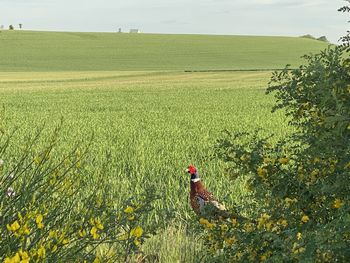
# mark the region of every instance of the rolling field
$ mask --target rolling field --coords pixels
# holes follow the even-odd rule
[[[17,132],[6,156],[17,156],[27,135],[35,132],[35,128],[44,126],[43,140],[36,145],[39,149],[46,136],[63,119],[59,152],[65,153],[79,140],[87,142],[93,133],[89,162],[86,167],[86,180],[90,182],[91,188],[85,191],[93,191],[96,180],[102,180],[111,186],[109,195],[115,196],[116,205],[127,196],[140,193],[148,186],[155,186],[162,198],[157,204],[152,220],[167,229],[145,246],[152,253],[159,253],[160,262],[174,262],[181,258],[182,262],[192,262],[192,255],[182,255],[185,244],[191,245],[192,236],[186,232],[186,220],[194,216],[188,204],[189,178],[183,171],[191,163],[195,164],[209,189],[229,207],[246,202],[241,198],[247,193],[243,184],[233,184],[225,174],[224,164],[212,157],[215,143],[225,129],[232,131],[252,131],[259,128],[280,138],[292,132],[282,112],[271,113],[274,97],[264,95],[271,73],[268,69],[281,68],[287,63],[298,66],[301,54],[318,51],[325,47],[324,43],[308,39],[273,37],[196,36],[190,35],[141,35],[90,33],[44,33],[30,32],[1,32],[0,39],[0,105],[4,107],[4,122],[7,127],[17,127]],[[209,72],[183,72],[187,70],[223,70],[238,70],[259,69],[265,71]],[[170,214],[171,220],[163,220]]]
[[[134,192],[138,193],[146,184],[155,184],[162,188],[167,189],[164,197],[166,201],[160,205],[160,209],[176,209],[179,215],[186,217],[188,212],[187,196],[188,188],[188,179],[183,170],[190,163],[197,164],[206,175],[206,181],[219,196],[224,196],[229,190],[221,187],[226,180],[222,175],[222,169],[216,160],[210,160],[213,145],[224,129],[251,131],[257,128],[275,131],[278,136],[283,136],[288,129],[282,115],[269,113],[274,100],[263,93],[270,74],[266,72],[195,73],[159,72],[120,73],[108,72],[78,73],[75,78],[69,73],[32,74],[27,78],[21,73],[16,82],[11,73],[12,82],[3,73],[0,83],[0,104],[5,106],[6,126],[19,126],[18,137],[24,136],[34,128],[44,123],[47,128],[59,123],[61,116],[64,120],[63,148],[67,149],[77,140],[90,137],[94,133],[93,145],[90,152],[95,158],[89,169],[99,168],[108,159],[108,167],[103,169],[104,178],[114,184],[116,193],[121,193],[120,197]]]
[[[299,57],[306,53],[319,51],[328,45],[324,42],[303,38],[281,37],[229,36],[188,35],[135,34],[99,33],[34,32],[30,31],[2,31],[0,35],[0,71],[101,71],[120,70],[124,71],[165,70],[221,70],[278,69],[282,68],[288,63],[296,67],[303,61]]]

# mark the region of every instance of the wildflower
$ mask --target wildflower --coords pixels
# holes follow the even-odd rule
[[[238,224],[237,219],[233,218],[232,217],[231,222],[233,225],[234,226],[236,226]]]
[[[42,229],[44,225],[43,226],[42,220],[43,222],[43,216],[44,215],[41,214],[37,215],[36,220],[36,222],[38,229]]]
[[[98,230],[97,229],[95,226],[93,226],[90,231],[90,233],[94,239],[100,238],[99,237],[99,235],[97,233]]]
[[[126,233],[118,237],[119,242],[120,241],[124,241],[128,239],[128,234]]]
[[[274,165],[275,163],[275,159],[271,158],[269,158],[265,157],[263,160],[264,164],[270,164]]]
[[[285,157],[284,158],[280,158],[279,161],[280,164],[284,165],[288,163],[289,161],[289,159]]]
[[[302,222],[305,223],[306,223],[310,220],[308,216],[307,215],[303,215],[301,219]]]
[[[30,234],[30,229],[29,229],[27,224],[25,224],[22,228],[21,232],[20,230],[21,234],[28,235]]]
[[[86,236],[86,231],[82,229],[81,230],[80,229],[78,233],[79,235],[79,236],[83,238],[84,237]]]
[[[228,226],[225,224],[224,224],[220,226],[221,230],[225,232],[228,230]]]
[[[95,219],[95,224],[98,229],[103,230],[104,228],[104,227],[99,218]]]
[[[97,257],[96,257],[93,262],[94,263],[100,263],[101,262],[99,258]]]
[[[303,239],[302,238],[302,233],[298,232],[297,235],[297,240]]]
[[[17,194],[16,193],[12,187],[8,187],[7,192],[6,190],[6,195],[9,197],[13,197]]]
[[[131,236],[134,236],[138,238],[142,236],[143,232],[143,231],[142,227],[138,226],[137,227],[132,229],[130,233]]]
[[[38,258],[42,258],[41,259],[45,258],[46,252],[46,251],[45,247],[41,246],[40,247],[37,251],[37,254]]]
[[[237,240],[234,235],[233,237],[229,238],[227,238],[224,240],[227,245],[231,246],[238,241]]]
[[[338,209],[343,205],[343,201],[342,203],[341,199],[337,199],[339,198],[335,199],[334,203],[333,204],[333,208]]]
[[[251,223],[248,223],[244,224],[244,229],[246,232],[250,232],[253,231],[253,225]]]
[[[62,241],[62,245],[67,245],[69,242],[69,240],[67,239],[63,239]]]
[[[130,206],[126,206],[128,207],[123,211],[126,213],[133,213],[134,212],[134,208]]]
[[[260,218],[258,220],[258,229],[260,229],[264,226],[267,221],[268,219],[269,221],[270,216],[268,214],[264,213],[265,214],[262,214]]]
[[[140,242],[136,237],[133,242],[138,248],[141,244]]]
[[[288,221],[285,219],[280,219],[278,222],[278,224],[282,225],[283,227],[287,227],[288,225]]]
[[[260,261],[266,261],[267,260],[267,256],[266,255],[262,255],[261,257],[260,255]]]
[[[12,225],[7,224],[7,229],[10,231],[15,232],[20,229],[20,225],[17,220],[16,221],[11,224]]]
[[[257,170],[258,175],[262,178],[265,178],[267,173],[267,169],[261,167],[260,166]]]
[[[17,254],[16,252],[15,256],[14,256],[10,258],[9,257],[5,258],[4,263],[17,263],[21,262],[21,259],[18,252]]]
[[[135,217],[134,215],[130,215],[129,217],[128,215],[128,220],[132,221],[136,218]]]
[[[50,230],[49,233],[49,237],[52,238],[58,237],[57,236],[57,235],[56,231]]]
[[[295,250],[294,251],[295,254],[303,253],[306,249],[303,247],[301,247]]]
[[[205,225],[209,223],[210,222],[206,219],[202,218],[200,218],[199,223],[203,225]]]

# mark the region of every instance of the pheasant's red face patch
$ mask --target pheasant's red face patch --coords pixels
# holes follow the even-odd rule
[[[197,171],[196,167],[195,167],[192,165],[191,164],[188,168],[188,172],[191,174],[195,174]]]

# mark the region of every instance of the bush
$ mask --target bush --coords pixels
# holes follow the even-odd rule
[[[288,67],[284,70],[273,74],[267,93],[273,93],[277,100],[274,110],[284,109],[287,118],[297,130],[293,135],[280,141],[274,146],[269,143],[271,137],[261,138],[258,131],[252,135],[244,133],[228,134],[218,142],[217,155],[229,164],[231,174],[249,175],[247,181],[247,189],[253,191],[257,204],[254,210],[248,212],[248,219],[239,221],[235,219],[214,222],[201,219],[201,223],[204,227],[209,248],[215,261],[255,261],[286,262],[344,262],[350,258],[350,176],[350,81],[349,50],[343,47],[331,47],[319,54],[305,56],[307,64],[291,71]]]
[[[33,149],[40,137],[40,131],[21,149],[21,155],[16,158],[6,155],[6,150],[9,146],[14,133],[6,133],[2,127],[0,141],[0,261],[5,263],[34,261],[45,262],[112,262],[119,261],[128,262],[137,254],[141,255],[141,246],[154,230],[149,228],[145,222],[152,208],[152,203],[156,198],[152,189],[142,196],[136,196],[127,200],[116,208],[112,198],[108,194],[108,187],[102,183],[89,187],[85,176],[90,174],[84,170],[84,164],[88,151],[88,146],[84,147],[79,143],[65,156],[58,155],[55,150],[59,141],[59,127],[54,131],[51,138],[44,149],[38,153]]]

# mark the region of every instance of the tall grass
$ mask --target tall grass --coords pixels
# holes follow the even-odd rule
[[[210,190],[229,207],[244,205],[242,198],[247,195],[243,182],[238,184],[232,184],[225,171],[225,164],[213,158],[213,145],[224,129],[252,131],[259,127],[265,130],[274,131],[279,138],[291,132],[282,113],[270,114],[270,108],[274,101],[272,97],[264,95],[265,87],[270,74],[266,72],[185,73],[171,72],[156,72],[125,74],[110,72],[95,73],[80,73],[75,77],[68,73],[37,73],[30,75],[18,73],[18,79],[11,73],[2,75],[6,81],[0,82],[0,103],[5,106],[5,127],[17,127],[17,131],[7,152],[7,156],[19,156],[23,142],[28,134],[32,134],[35,128],[43,123],[48,128],[55,126],[63,116],[63,126],[60,132],[60,142],[55,149],[55,155],[65,155],[76,141],[88,142],[90,137],[94,134],[84,166],[83,179],[85,193],[95,192],[100,181],[104,183],[104,191],[117,207],[122,205],[127,197],[140,195],[145,189],[153,187],[161,195],[147,221],[147,225],[151,228],[155,226],[165,229],[145,244],[144,250],[161,262],[195,262],[202,253],[202,245],[197,241],[196,232],[191,232],[191,220],[195,217],[188,204],[189,179],[182,170],[191,162],[199,167],[200,174]],[[44,132],[42,139],[35,142],[34,150],[42,147],[48,134]]]

